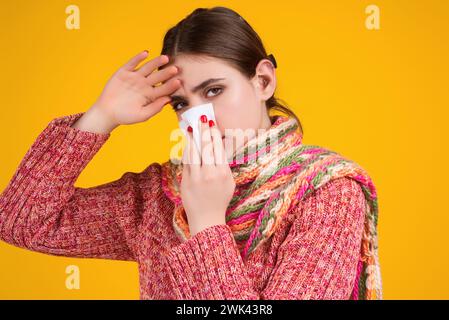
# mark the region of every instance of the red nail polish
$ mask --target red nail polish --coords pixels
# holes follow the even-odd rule
[[[200,118],[201,120],[201,122],[206,123],[207,121],[207,116],[206,115],[202,115]]]
[[[189,125],[187,129],[189,133],[190,132],[193,132],[193,130],[191,126]]]
[[[209,120],[209,127],[213,127],[215,124],[213,120]]]

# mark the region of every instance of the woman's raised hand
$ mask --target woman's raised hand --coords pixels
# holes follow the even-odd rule
[[[169,95],[177,90],[180,86],[180,81],[173,77],[179,72],[174,65],[155,72],[152,71],[169,62],[168,56],[162,55],[155,57],[136,69],[136,66],[147,57],[148,51],[143,51],[129,60],[128,62],[117,70],[108,81],[99,97],[92,107],[72,126],[83,130],[104,133],[108,133],[118,126],[124,124],[132,124],[146,121],[159,112],[170,100]],[[159,83],[163,84],[156,86]]]

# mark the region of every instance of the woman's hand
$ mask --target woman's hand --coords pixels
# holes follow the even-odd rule
[[[191,236],[193,236],[202,230],[214,225],[226,224],[225,216],[227,208],[235,190],[235,182],[233,178],[231,169],[227,161],[224,147],[220,132],[212,121],[210,123],[212,127],[209,126],[206,116],[202,116],[203,121],[199,122],[198,128],[193,128],[193,130],[200,130],[202,140],[200,153],[195,145],[192,132],[188,132],[186,148],[183,153],[183,170],[180,190],[182,202],[187,216]]]
[[[147,57],[148,51],[143,51],[129,60],[126,64],[119,68],[108,81],[98,99],[94,104],[73,126],[89,131],[93,131],[107,133],[111,131],[116,127],[123,124],[130,124],[144,122],[162,110],[163,106],[167,104],[170,100],[169,95],[177,90],[180,86],[180,81],[173,77],[178,73],[178,69],[174,65],[155,72],[152,71],[169,62],[169,58],[165,55],[161,55],[147,62],[137,69],[135,69],[137,65]],[[155,85],[161,82],[165,82],[159,86]]]

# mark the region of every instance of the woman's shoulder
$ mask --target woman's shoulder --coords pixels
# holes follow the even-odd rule
[[[143,170],[124,173],[130,177],[127,177],[136,183],[130,184],[133,194],[137,195],[141,201],[144,210],[151,215],[160,217],[165,216],[173,209],[173,204],[169,198],[166,195],[162,187],[162,164],[158,162],[150,162]]]
[[[352,178],[347,176],[342,176],[330,180],[316,190],[308,194],[305,198],[298,202],[295,213],[299,215],[299,218],[311,221],[316,220],[321,220],[331,216],[338,216],[341,218],[359,218],[364,215],[367,202],[362,188],[359,182]]]
[[[146,166],[142,171],[138,173],[139,178],[141,187],[150,190],[154,194],[162,192],[161,182],[162,178],[162,167],[161,163],[157,162],[152,162]]]
[[[124,194],[129,193],[139,196],[140,200],[150,201],[151,202],[156,201],[160,201],[163,195],[161,184],[161,164],[157,162],[152,162],[143,169],[141,170],[137,170],[127,171],[123,173],[121,178],[116,182],[124,185],[122,191]]]
[[[348,198],[364,198],[364,194],[361,186],[359,182],[352,178],[348,176],[343,176],[341,177],[333,178],[316,190],[317,194],[324,194],[328,195],[344,200],[348,200]]]

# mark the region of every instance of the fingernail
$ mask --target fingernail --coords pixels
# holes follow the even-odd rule
[[[189,125],[187,129],[189,133],[190,132],[193,132],[193,130],[191,126]]]
[[[206,123],[207,121],[207,116],[206,115],[202,115],[200,118],[201,120],[201,122]]]
[[[209,120],[209,127],[213,127],[215,124],[213,120]]]

